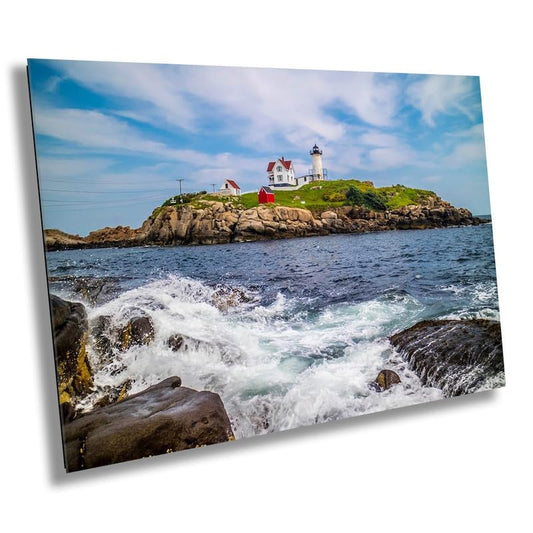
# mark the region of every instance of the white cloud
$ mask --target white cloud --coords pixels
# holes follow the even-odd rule
[[[367,155],[368,162],[365,167],[372,170],[382,170],[394,168],[418,163],[412,150],[407,147],[383,147],[370,150]]]
[[[338,141],[346,135],[346,125],[336,118],[331,109],[337,107],[371,124],[378,125],[392,125],[397,108],[398,88],[391,80],[383,80],[373,74],[273,69],[193,68],[183,82],[187,91],[222,110],[227,120],[232,121],[241,127],[241,139],[248,144],[265,142],[274,135],[281,136],[295,146],[305,146],[315,142]]]
[[[359,136],[357,140],[358,143],[363,145],[381,147],[390,147],[399,146],[403,144],[401,140],[395,135],[386,133],[382,133],[377,131],[368,131]]]
[[[57,89],[58,85],[62,82],[64,78],[60,76],[54,75],[47,80],[47,81],[45,85],[45,91],[49,92],[53,92]]]
[[[457,145],[446,159],[446,163],[454,167],[461,167],[473,162],[485,161],[485,145],[482,140],[480,141],[475,141],[467,142]]]
[[[266,175],[266,166],[268,161],[261,157],[250,157],[223,152],[212,154],[190,149],[175,149],[163,143],[151,141],[143,137],[139,131],[120,119],[99,112],[75,109],[41,109],[35,112],[35,128],[37,133],[53,137],[69,143],[66,151],[73,153],[68,149],[73,143],[79,147],[78,157],[39,157],[40,175],[51,180],[64,177],[79,177],[87,174],[95,177],[96,183],[100,185],[116,180],[119,185],[123,183],[121,176],[133,174],[110,173],[105,171],[115,160],[114,155],[147,155],[160,159],[160,163],[145,169],[136,169],[134,174],[146,176],[149,182],[155,168],[158,176],[165,175],[169,178],[186,173],[189,180],[196,176],[209,176],[206,180],[215,178],[219,180],[229,176],[238,176],[249,175],[257,178]],[[103,153],[108,157],[100,158],[82,157],[88,152]],[[305,173],[308,169],[306,164],[301,173]],[[127,162],[127,158],[119,160]],[[209,182],[204,180],[203,185]]]
[[[465,130],[462,130],[458,132],[453,132],[448,134],[448,136],[455,137],[467,138],[476,139],[484,138],[484,128],[483,123],[479,123]]]
[[[450,154],[444,160],[445,163],[455,168],[467,165],[472,163],[485,161],[486,158],[483,123],[479,123],[465,130],[451,133],[447,136],[453,140],[453,142]]]
[[[58,109],[38,107],[34,110],[34,124],[36,133],[46,135],[72,143],[78,144],[88,148],[129,151],[156,152],[164,148],[163,143],[156,143],[145,139],[126,123],[104,114],[96,111],[73,109]]]
[[[38,158],[39,174],[41,179],[52,175],[58,178],[68,178],[73,176],[98,173],[112,165],[113,159],[89,158],[79,158],[49,157],[43,156]]]
[[[124,109],[117,109],[115,113],[158,126],[169,124],[188,130],[195,130],[204,121],[217,122],[222,130],[239,138],[242,143],[248,146],[270,143],[279,136],[294,146],[306,146],[310,143],[340,140],[346,133],[345,125],[331,113],[331,108],[337,107],[369,124],[377,126],[389,126],[393,124],[398,107],[399,88],[393,78],[367,73],[274,69],[217,67],[206,67],[66,61],[52,64],[66,76],[95,91],[120,98]]]
[[[175,77],[175,68],[171,66],[129,63],[99,62],[71,61],[58,61],[53,63],[54,67],[62,71],[64,75],[97,92],[128,100],[130,105],[135,104],[134,110],[138,108],[147,121],[160,124],[165,123],[173,124],[182,128],[190,130],[194,129],[194,113],[180,92],[180,86]]]
[[[418,153],[399,136],[391,133],[384,133],[378,130],[368,130],[358,136],[355,140],[356,144],[363,149],[358,167],[376,171],[411,165],[418,165],[422,164],[424,158],[422,153]]]
[[[421,112],[424,121],[431,126],[435,126],[435,117],[440,114],[452,114],[461,113],[473,119],[472,108],[465,102],[472,96],[474,89],[474,78],[463,76],[447,76],[431,75],[410,84],[407,89],[407,101]]]

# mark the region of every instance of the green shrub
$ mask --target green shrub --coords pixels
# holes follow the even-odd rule
[[[364,202],[364,198],[363,194],[360,189],[356,188],[352,184],[346,193],[346,197],[348,201],[351,205],[362,205]]]
[[[368,191],[363,194],[364,204],[371,209],[382,211],[386,210],[386,206],[382,199],[376,192],[372,191]]]

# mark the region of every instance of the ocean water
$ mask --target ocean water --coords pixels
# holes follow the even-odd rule
[[[496,278],[491,224],[479,226],[415,231],[400,231],[194,247],[147,247],[49,252],[47,256],[51,293],[85,303],[90,322],[102,315],[111,316],[115,326],[123,326],[131,316],[149,315],[155,326],[155,338],[148,346],[135,346],[124,352],[115,351],[113,359],[102,364],[89,343],[89,355],[96,371],[95,390],[81,406],[89,409],[108,386],[119,386],[127,379],[132,381],[132,394],[175,374],[181,377],[183,386],[216,392],[222,397],[237,438],[340,419],[443,398],[440,390],[422,385],[417,376],[411,372],[387,340],[389,335],[429,318],[499,318]],[[113,289],[94,304],[86,303],[72,287],[78,278],[106,278]],[[403,383],[381,393],[368,386],[384,367],[397,371]],[[191,338],[185,351],[173,352],[166,343],[172,334],[181,334]],[[243,302],[231,297],[233,288],[246,295]]]

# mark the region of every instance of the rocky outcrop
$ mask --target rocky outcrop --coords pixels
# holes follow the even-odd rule
[[[69,472],[197,447],[223,442],[234,439],[232,428],[220,397],[216,394],[204,391],[200,392],[180,386],[182,381],[177,377],[171,377],[118,403],[96,409],[64,425],[63,431],[64,437],[66,467]]]
[[[122,327],[113,327],[110,316],[100,316],[94,319],[89,332],[87,317],[83,304],[66,301],[54,295],[50,296],[56,365],[63,433],[66,470],[72,471],[227,441],[234,439],[230,422],[220,397],[214,393],[181,387],[181,379],[175,376],[134,395],[128,396],[133,384],[131,378],[113,386],[94,386],[86,348],[89,338],[94,352],[95,369],[112,362],[116,354],[137,345],[147,345],[153,340],[155,333],[151,319],[146,316],[134,316]],[[100,395],[91,411],[83,413],[75,407],[91,393]],[[175,350],[187,350],[190,345],[201,342],[185,336],[174,335]],[[124,368],[118,364],[117,373]]]
[[[92,373],[86,351],[86,346],[88,330],[88,325],[86,312],[83,304],[66,301],[54,295],[50,295],[50,302],[52,321],[59,399],[64,419],[70,418],[73,414],[73,405],[78,397],[86,395],[92,386]]]
[[[44,231],[45,242],[45,246],[47,250],[64,249],[86,247],[86,238],[75,235],[68,234],[57,229],[48,229]]]
[[[421,322],[390,337],[390,341],[420,378],[423,383],[443,390],[445,396],[454,396],[466,394],[487,388],[502,386],[504,382],[504,367],[500,323],[496,321],[476,319],[470,320],[431,320]]]
[[[413,205],[390,211],[375,211],[359,206],[347,206],[315,212],[306,209],[277,206],[260,206],[248,209],[237,208],[229,202],[204,202],[202,209],[188,205],[163,207],[157,210],[137,230],[128,227],[106,228],[90,233],[87,237],[71,236],[55,230],[45,230],[47,250],[93,247],[155,245],[215,244],[324,235],[335,233],[358,233],[402,229],[419,229],[478,224],[484,221],[474,217],[467,209],[454,207],[435,196],[425,201],[424,205]]]

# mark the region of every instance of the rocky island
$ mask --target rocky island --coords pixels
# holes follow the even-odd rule
[[[315,236],[346,233],[360,233],[390,230],[423,229],[465,225],[475,225],[486,221],[473,216],[469,210],[452,206],[432,192],[406,188],[402,186],[377,189],[368,182],[358,182],[354,180],[337,180],[317,187],[310,184],[293,193],[289,192],[276,193],[276,204],[253,205],[254,193],[245,195],[241,198],[220,197],[204,194],[186,195],[187,203],[179,204],[179,196],[169,200],[155,210],[138,229],[133,229],[128,226],[108,227],[91,232],[85,237],[68,234],[56,229],[45,229],[46,250],[157,245],[202,245]],[[349,202],[349,192],[354,189],[363,191],[372,201]],[[319,194],[320,201],[312,201]]]

